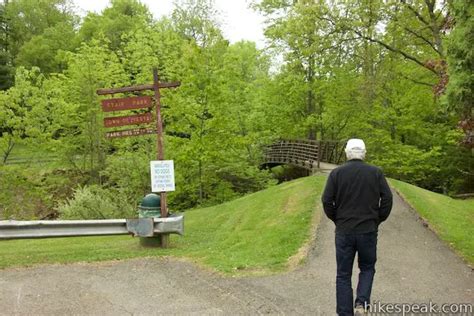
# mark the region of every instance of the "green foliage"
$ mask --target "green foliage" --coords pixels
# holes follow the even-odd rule
[[[217,25],[217,12],[214,8],[214,4],[213,0],[180,0],[175,2],[175,6],[171,17],[177,30],[185,39],[194,43],[201,47],[206,47],[215,45],[217,41],[222,40],[221,32]]]
[[[231,44],[224,38],[212,0],[178,0],[170,17],[154,20],[147,7],[136,0],[114,0],[102,13],[89,13],[80,24],[69,0],[42,0],[34,3],[26,0],[13,0],[0,6],[0,87],[7,88],[12,84],[8,74],[15,74],[15,85],[0,93],[0,146],[1,162],[7,162],[16,149],[24,147],[40,155],[53,156],[55,167],[81,178],[76,182],[50,175],[58,184],[71,185],[54,199],[71,198],[72,190],[78,184],[96,184],[121,195],[132,206],[149,190],[149,161],[156,158],[156,135],[111,140],[104,138],[103,116],[132,115],[150,110],[134,110],[103,114],[99,101],[110,96],[97,96],[96,89],[151,83],[153,67],[158,69],[161,81],[182,81],[178,89],[161,89],[162,113],[165,126],[165,158],[175,160],[177,191],[169,194],[170,208],[177,210],[220,203],[273,185],[272,174],[258,169],[264,146],[280,138],[311,138],[343,141],[351,137],[362,137],[368,145],[368,158],[385,169],[387,174],[444,193],[467,192],[472,190],[472,154],[456,145],[460,137],[456,129],[460,104],[468,105],[469,36],[471,7],[455,1],[452,5],[457,23],[449,36],[451,86],[449,110],[432,91],[443,92],[441,81],[446,79],[444,64],[448,16],[446,10],[432,5],[433,1],[389,2],[259,1],[255,5],[267,18],[268,50],[258,50],[254,43],[243,41]],[[272,64],[270,54],[277,54],[284,59],[279,68]],[[128,97],[136,94],[122,93],[111,97]],[[48,190],[46,184],[39,184],[38,190]],[[45,204],[54,208],[58,201]]]
[[[105,179],[108,186],[111,187],[120,188],[120,194],[127,200],[129,204],[137,205],[141,198],[150,192],[150,161],[153,157],[143,148],[141,148],[136,151],[121,151],[108,156],[107,161],[107,165],[102,175]]]
[[[450,82],[448,86],[448,98],[450,106],[459,113],[470,114],[473,102],[473,97],[474,77],[472,73],[474,66],[474,22],[473,20],[474,6],[470,3],[463,1],[452,1],[451,6],[454,14],[455,26],[449,37],[448,57],[448,61],[450,76]]]
[[[136,211],[134,206],[128,203],[122,194],[108,190],[96,185],[89,186],[85,186],[75,189],[73,198],[59,204],[58,211],[61,219],[102,219],[127,218],[136,217]]]
[[[474,8],[473,4],[468,2],[456,0],[450,2],[451,8],[453,12],[455,22],[455,26],[449,36],[448,49],[448,69],[450,77],[448,86],[447,95],[448,104],[449,108],[455,111],[461,119],[458,127],[463,129],[465,136],[462,143],[470,148],[474,148],[474,76],[472,70],[474,67],[474,17],[473,19]],[[467,172],[472,174],[474,170],[472,166]]]
[[[12,73],[12,67],[7,63],[9,63],[9,59],[7,53],[3,51],[0,51],[0,90],[4,90],[10,87],[11,87],[12,83],[13,83],[12,76],[11,71]]]
[[[46,29],[42,34],[34,36],[20,48],[15,60],[15,64],[24,66],[28,68],[37,67],[41,69],[43,73],[48,73],[59,72],[66,67],[64,57],[64,53],[68,51],[72,51],[77,48],[78,44],[76,37],[76,32],[73,25],[68,23],[59,23],[54,26]]]
[[[394,177],[403,181],[409,180],[413,183],[422,184],[427,187],[432,187],[437,188],[441,192],[443,188],[437,187],[443,183],[437,180],[441,180],[439,176],[440,170],[439,162],[441,154],[441,148],[437,147],[433,148],[428,151],[424,151],[412,146],[398,144],[396,145],[388,145],[384,148],[385,154],[373,154],[374,158],[370,160],[377,165],[383,166],[384,172],[391,177]]]
[[[0,219],[30,220],[47,219],[56,218],[57,216],[55,209],[60,201],[71,195],[73,187],[84,182],[83,176],[71,170],[53,168],[47,164],[39,164],[34,162],[34,157],[32,157],[29,163],[18,165],[0,165],[0,200]],[[13,150],[18,153],[20,145]],[[41,156],[38,150],[35,157]],[[42,157],[47,153],[42,152]]]
[[[10,62],[11,58],[10,54],[8,50],[8,27],[7,20],[5,12],[5,5],[2,1],[0,4],[0,90],[4,90],[10,87],[13,82],[12,78],[13,68]]]
[[[36,117],[38,107],[37,103],[44,95],[41,89],[45,78],[37,67],[30,70],[19,67],[15,77],[15,86],[4,92],[0,92],[0,131],[1,135],[0,148],[2,152],[2,162],[6,161],[11,151],[16,144],[26,142],[25,138],[29,136],[40,134],[44,124],[38,125],[37,116]]]
[[[90,175],[91,182],[100,183],[100,173],[105,167],[105,154],[108,149],[108,143],[104,141],[103,114],[99,105],[99,98],[95,91],[99,88],[104,87],[123,86],[128,84],[128,80],[116,54],[109,50],[106,38],[102,41],[94,40],[87,44],[83,44],[76,53],[68,53],[68,68],[63,77],[57,83],[62,84],[66,93],[62,96],[69,105],[67,113],[68,119],[60,118],[60,123],[65,122],[68,130],[64,129],[61,145],[64,154],[74,167]]]
[[[124,45],[123,37],[127,34],[138,30],[146,26],[151,20],[151,15],[146,6],[136,0],[113,0],[109,3],[112,5],[103,10],[102,14],[90,13],[86,16],[81,26],[79,33],[81,39],[87,42],[96,39],[104,37],[109,40],[109,46],[112,50],[116,50],[120,48]]]
[[[20,167],[10,167],[2,166],[0,169],[0,198],[0,219],[24,219],[28,220],[41,218],[48,215],[48,212],[52,209],[53,203],[51,195],[47,192],[46,188],[42,187],[37,179],[29,177]]]
[[[183,56],[189,48],[184,40],[178,33],[174,31],[173,26],[170,21],[166,19],[162,19],[153,24],[139,29],[129,34],[127,38],[127,42],[124,48],[124,54],[126,58],[122,59],[128,73],[132,74],[132,83],[141,84],[152,80],[152,76],[151,69],[156,66],[159,70],[160,79],[164,81],[180,80],[185,69],[183,62]],[[167,89],[163,91],[165,97],[173,92]]]
[[[24,0],[11,0],[6,3],[5,8],[5,17],[7,32],[7,40],[8,50],[13,62],[19,53],[22,55],[19,65],[23,65],[44,67],[46,65],[51,65],[52,62],[41,56],[36,56],[30,53],[35,52],[39,54],[43,53],[47,53],[47,57],[54,57],[55,53],[54,48],[66,49],[70,48],[68,41],[73,41],[74,37],[68,36],[61,38],[61,34],[65,35],[63,28],[69,30],[77,25],[78,17],[72,12],[72,1],[68,0],[40,0],[36,1]],[[47,41],[53,47],[47,47],[43,45],[43,41]],[[32,51],[26,51],[30,48]],[[26,43],[27,47],[23,48]]]
[[[279,71],[266,86],[264,91],[267,117],[263,129],[281,137],[330,139],[344,141],[351,137],[363,138],[368,144],[368,156],[371,161],[383,167],[389,175],[441,192],[469,191],[472,186],[472,160],[462,148],[455,150],[453,143],[448,141],[456,126],[456,113],[447,110],[437,96],[443,92],[447,79],[445,64],[446,29],[450,29],[447,9],[435,6],[435,1],[389,2],[364,1],[355,3],[346,1],[324,2],[298,1],[271,1],[261,0],[254,6],[267,17],[266,34],[273,48],[283,55],[284,62]],[[465,63],[468,72],[470,45],[465,44],[458,63]],[[464,14],[462,21],[466,21],[472,6],[460,1],[458,7]],[[461,33],[469,32],[463,25],[472,25],[461,21]],[[470,43],[468,35],[464,40]]]

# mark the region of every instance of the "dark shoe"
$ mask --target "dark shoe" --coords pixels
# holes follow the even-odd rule
[[[366,315],[366,312],[363,306],[364,305],[357,305],[354,310],[354,316],[362,316]]]

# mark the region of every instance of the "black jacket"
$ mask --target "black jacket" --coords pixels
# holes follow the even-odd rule
[[[347,162],[343,165],[332,170],[328,178],[324,192],[322,196],[322,201],[325,213],[336,225],[336,232],[353,233],[364,233],[377,231],[379,224],[388,218],[392,207],[392,194],[385,178],[381,170],[377,167],[367,164],[361,160],[354,159]]]

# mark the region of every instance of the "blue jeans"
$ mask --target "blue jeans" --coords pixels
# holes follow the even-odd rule
[[[365,303],[369,304],[375,270],[377,238],[377,231],[368,233],[344,233],[336,232],[335,240],[336,246],[337,275],[336,282],[337,313],[342,316],[353,315],[354,305],[361,305],[365,306]],[[356,252],[358,253],[358,266],[360,271],[355,302],[353,300],[353,292],[351,280],[353,265]]]

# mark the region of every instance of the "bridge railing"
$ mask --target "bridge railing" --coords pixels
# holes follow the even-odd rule
[[[333,141],[322,141],[320,142],[321,146],[320,157],[320,161],[321,161],[334,164],[339,164],[345,161],[344,149],[345,143],[341,142]]]
[[[309,170],[312,170],[320,167],[320,162],[324,162],[338,164],[342,162],[344,158],[343,143],[334,141],[322,141],[312,140],[297,139],[293,140],[281,140],[271,145],[267,146],[264,159],[266,164],[290,164],[302,167]]]

